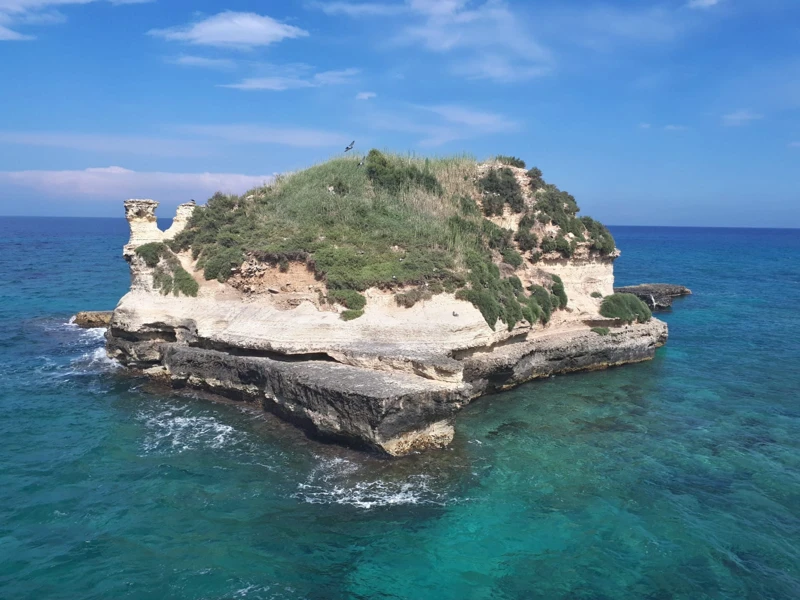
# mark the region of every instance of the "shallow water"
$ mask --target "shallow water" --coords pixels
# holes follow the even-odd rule
[[[614,228],[623,256],[616,265],[619,284],[664,281],[689,285],[696,293],[663,317],[670,325],[670,341],[652,362],[602,372],[556,377],[476,402],[459,416],[452,449],[392,462],[308,440],[293,428],[239,406],[168,395],[122,373],[102,352],[102,332],[80,330],[67,321],[76,310],[111,308],[128,287],[127,267],[119,254],[128,234],[124,219],[0,219],[0,598],[232,598],[597,599],[800,598],[800,313],[800,231]]]

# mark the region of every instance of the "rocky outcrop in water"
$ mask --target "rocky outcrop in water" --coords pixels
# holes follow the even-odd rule
[[[613,262],[618,253],[600,257],[583,246],[569,259],[549,257],[511,269],[524,287],[559,274],[569,299],[566,308],[554,312],[548,324],[520,322],[511,327],[491,328],[477,307],[449,292],[431,295],[409,307],[399,306],[392,290],[368,288],[363,316],[350,322],[341,318],[343,308],[322,301],[329,290],[303,263],[274,266],[254,259],[244,264],[227,283],[205,279],[190,252],[178,252],[170,258],[197,281],[197,296],[166,294],[153,285],[156,271],[135,249],[147,243],[170,241],[185,226],[195,205],[181,205],[172,228],[162,233],[155,224],[155,201],[131,200],[125,203],[132,236],[123,253],[131,268],[131,288],[116,307],[107,334],[107,353],[126,365],[182,389],[195,389],[257,404],[321,438],[397,456],[449,444],[454,434],[452,417],[477,397],[552,374],[603,368],[650,359],[667,338],[667,325],[657,320],[628,326],[602,319],[598,314],[601,298],[613,292]],[[602,334],[590,328],[597,321],[609,328]],[[514,214],[500,216],[514,226]]]
[[[653,284],[644,284],[614,288],[615,293],[629,293],[635,295],[643,301],[653,310],[665,310],[670,309],[675,298],[693,294],[690,289],[679,285],[659,283]]]
[[[108,326],[112,318],[113,311],[81,311],[73,317],[72,322],[76,325],[82,328],[103,328]]]

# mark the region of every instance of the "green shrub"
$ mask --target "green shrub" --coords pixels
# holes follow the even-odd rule
[[[616,293],[605,297],[600,308],[600,314],[607,318],[618,319],[626,323],[631,323],[635,321],[641,323],[645,323],[651,319],[652,313],[645,303],[636,296],[632,294],[620,293]]]
[[[516,234],[515,238],[521,251],[526,252],[532,250],[538,246],[538,239],[536,235],[527,230],[519,229]]]
[[[382,188],[392,195],[400,194],[414,187],[419,187],[429,192],[440,195],[443,191],[441,185],[435,176],[431,172],[422,170],[414,164],[404,164],[398,161],[393,161],[377,150],[371,149],[366,158],[366,173],[368,177],[375,186]]]
[[[534,264],[538,263],[541,259],[542,257],[542,253],[537,251],[536,252],[532,252],[530,256],[529,257],[529,261]]]
[[[340,177],[336,177],[334,180],[332,185],[333,191],[336,195],[342,196],[346,195],[349,191],[349,186],[345,183],[344,183]]]
[[[603,294],[597,291],[595,291],[590,294],[590,296],[593,298],[598,298],[596,299],[603,298]]]
[[[349,309],[341,312],[340,318],[345,321],[350,321],[358,318],[364,315],[364,310],[353,310]]]
[[[496,160],[502,164],[507,165],[512,167],[523,168],[526,166],[525,161],[519,158],[513,156],[497,155]]]
[[[179,260],[166,244],[157,242],[140,245],[135,251],[144,261],[146,265],[154,269],[152,276],[153,286],[164,295],[171,293],[177,296],[181,293],[187,296],[196,297],[199,290],[199,286],[189,273],[182,267]]]
[[[479,182],[484,198],[484,212],[489,216],[502,214],[503,206],[507,203],[513,211],[518,213],[523,211],[525,206],[522,191],[512,171],[506,167],[498,169],[490,169],[486,175]]]
[[[468,196],[462,196],[459,201],[460,208],[460,212],[466,216],[475,216],[480,215],[480,210],[477,204],[473,199]]]
[[[199,290],[199,285],[189,273],[182,267],[178,267],[173,272],[173,292],[176,296],[181,293],[187,296],[196,297]]]
[[[530,187],[533,192],[535,192],[542,188],[546,185],[543,176],[542,172],[538,167],[533,167],[526,173],[530,179]]]
[[[164,243],[156,242],[151,242],[139,246],[135,249],[135,253],[142,258],[147,266],[152,268],[156,267],[164,254],[168,249]]]
[[[415,288],[406,292],[404,292],[395,294],[395,302],[400,306],[407,308],[413,307],[417,302],[432,299],[433,293],[431,290],[423,288]],[[438,284],[441,289],[441,284]]]
[[[523,264],[523,258],[517,251],[512,248],[507,248],[502,252],[503,262],[504,262],[516,268],[517,268]]]
[[[598,251],[600,254],[605,255],[611,254],[615,249],[615,240],[611,234],[605,226],[589,217],[583,216],[581,221],[590,237],[592,242],[590,246],[592,250]]]
[[[531,293],[531,297],[535,300],[541,311],[541,316],[540,318],[543,324],[548,323],[551,317],[552,311],[552,304],[551,296],[547,289],[539,285],[533,285],[528,288]]]
[[[591,331],[601,336],[605,336],[609,335],[610,331],[610,329],[606,327],[595,327],[591,329]]]
[[[289,270],[290,265],[288,260],[284,257],[282,257],[279,261],[279,271],[282,273],[287,273]]]
[[[337,303],[342,305],[349,309],[357,311],[362,310],[366,305],[366,298],[361,294],[353,290],[345,289],[340,290],[333,290],[328,293],[328,298],[331,303]]]
[[[510,229],[506,229],[499,226],[488,220],[483,220],[482,227],[482,232],[485,237],[488,248],[497,250],[502,252],[503,251],[510,246],[513,233]]]
[[[552,290],[552,294],[559,299],[559,304],[561,308],[566,308],[568,303],[568,299],[562,279],[556,275],[550,275],[553,281]]]
[[[532,226],[536,224],[536,218],[534,214],[527,212],[521,219],[519,225],[519,231],[529,231]]]
[[[216,247],[209,250],[198,262],[198,266],[203,268],[205,280],[209,280],[216,279],[221,282],[226,281],[233,274],[233,270],[241,266],[244,260],[243,252],[239,249],[235,248]]]
[[[557,252],[567,258],[572,257],[578,245],[570,242],[560,233],[554,238],[550,237],[542,239],[541,248],[544,253]]]

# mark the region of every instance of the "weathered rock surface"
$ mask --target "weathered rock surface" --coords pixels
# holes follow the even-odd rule
[[[100,328],[107,327],[111,320],[114,311],[81,311],[74,316],[72,322],[78,326],[84,328]]]
[[[614,288],[615,293],[627,293],[634,294],[647,304],[652,310],[665,310],[671,308],[672,304],[674,298],[692,294],[691,290],[683,286],[671,284],[657,283],[653,284],[644,284]]]
[[[182,205],[171,229],[161,233],[155,224],[155,201],[135,200],[126,202],[126,214],[131,225],[131,239],[123,252],[131,267],[132,287],[115,309],[107,334],[107,353],[126,365],[169,382],[176,387],[197,389],[258,404],[320,437],[397,456],[448,444],[453,437],[452,416],[477,396],[557,373],[596,369],[650,359],[667,338],[667,326],[659,321],[625,326],[599,317],[600,300],[591,293],[610,294],[613,288],[613,256],[602,258],[577,253],[571,260],[544,259],[536,265],[525,264],[516,272],[525,286],[549,273],[561,275],[570,301],[566,310],[555,312],[548,326],[520,324],[508,331],[500,322],[494,332],[473,305],[444,293],[406,308],[398,306],[392,293],[375,289],[367,290],[364,316],[353,321],[342,321],[339,307],[319,302],[325,286],[293,263],[287,274],[260,264],[245,265],[229,284],[203,280],[190,255],[178,255],[181,263],[200,285],[197,297],[163,295],[153,288],[152,271],[134,251],[142,243],[169,240],[185,226],[195,205]],[[602,337],[590,329],[595,321],[612,328],[610,334]]]

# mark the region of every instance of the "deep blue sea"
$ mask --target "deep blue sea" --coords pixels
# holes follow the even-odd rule
[[[128,288],[129,274],[120,252],[128,234],[125,220],[0,218],[0,598],[5,599],[483,599],[800,599],[800,230],[612,228],[623,254],[616,266],[618,284],[659,281],[689,285],[695,292],[661,317],[670,323],[670,340],[654,361],[601,372],[556,377],[475,402],[456,418],[456,441],[449,450],[392,461],[310,441],[292,427],[239,406],[171,395],[127,376],[104,356],[101,330],[81,331],[67,321],[81,309],[111,309]]]

